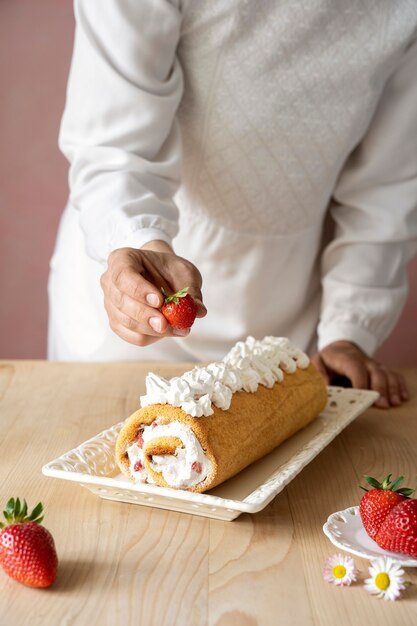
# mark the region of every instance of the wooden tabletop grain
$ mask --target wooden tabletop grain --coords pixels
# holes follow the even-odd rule
[[[244,514],[231,523],[167,511],[103,500],[77,484],[43,476],[40,467],[127,416],[138,406],[138,395],[144,391],[144,377],[150,369],[169,377],[185,371],[187,364],[72,364],[22,361],[0,363],[0,506],[11,496],[20,496],[33,506],[41,499],[46,507],[45,524],[55,538],[60,563],[56,583],[49,590],[35,590],[16,583],[0,571],[0,625],[13,624],[20,626],[104,625],[143,626],[261,626],[348,625],[409,626],[417,623],[417,569],[406,569],[407,579],[413,583],[398,602],[387,602],[368,595],[361,584],[367,573],[367,560],[355,558],[362,580],[349,588],[337,588],[323,581],[322,574],[325,559],[337,550],[322,533],[322,526],[330,513],[359,503],[364,473],[383,478],[384,474],[405,475],[410,486],[417,486],[417,369],[404,371],[413,398],[399,408],[386,411],[371,409],[356,419],[261,512],[254,515]]]

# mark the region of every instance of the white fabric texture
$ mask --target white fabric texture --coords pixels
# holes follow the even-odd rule
[[[407,294],[406,264],[417,248],[417,5],[410,0],[346,3],[342,0],[312,0],[308,3],[267,0],[212,0],[208,2],[171,0],[76,0],[76,35],[65,110],[60,133],[60,147],[70,162],[70,197],[51,264],[49,358],[86,360],[217,359],[247,334],[287,336],[308,352],[341,338],[354,341],[370,354],[384,341],[398,318]],[[196,321],[189,338],[163,341],[144,349],[122,342],[108,327],[99,280],[110,251],[123,246],[140,247],[152,239],[173,240],[175,252],[193,261],[202,273],[207,317]]]

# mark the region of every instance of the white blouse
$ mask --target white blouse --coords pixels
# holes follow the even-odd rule
[[[399,315],[407,294],[406,264],[417,248],[417,4],[411,0],[385,0],[348,3],[343,0],[310,0],[306,2],[263,0],[75,0],[76,35],[65,110],[60,133],[60,147],[70,162],[70,211],[73,225],[62,227],[54,258],[72,247],[71,236],[84,238],[87,263],[103,265],[112,249],[127,246],[138,248],[154,238],[172,242],[177,253],[195,263],[203,275],[203,295],[209,316],[197,321],[190,336],[182,344],[192,358],[217,359],[237,340],[249,334],[289,336],[301,348],[309,351],[341,338],[352,340],[371,354],[389,334]],[[77,294],[67,285],[74,313],[99,340],[99,323],[93,314],[102,298],[99,285],[90,285],[97,303],[74,303]],[[90,279],[84,271],[73,283]]]

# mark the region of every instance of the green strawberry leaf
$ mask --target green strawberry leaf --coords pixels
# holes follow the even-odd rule
[[[403,482],[404,478],[404,476],[400,476],[391,484],[390,489],[393,491],[398,491],[397,487]]]
[[[10,515],[13,514],[15,507],[15,502],[14,498],[10,498],[6,505],[6,507],[4,513],[6,517],[6,513]]]
[[[33,521],[40,523],[43,519],[42,513],[43,511],[43,506],[42,502],[39,502],[28,517],[28,520]]]
[[[13,523],[14,519],[13,515],[9,513],[5,510],[4,512],[3,510],[4,516],[5,518],[8,523],[8,524]]]
[[[364,477],[367,483],[374,488],[380,489],[381,487],[381,483],[379,482],[374,478],[370,476],[366,475],[364,475]]]
[[[414,492],[414,489],[409,488],[405,487],[398,488],[403,481],[405,476],[400,476],[391,482],[391,478],[392,474],[387,475],[380,484],[375,478],[365,475],[364,477],[366,482],[374,488],[384,490],[391,491],[399,494],[407,498],[411,496]]]
[[[180,290],[176,292],[175,296],[179,298],[184,297],[186,296],[188,291],[188,287],[185,287]]]
[[[14,510],[14,516],[17,518],[19,516],[21,509],[21,504],[19,498],[16,498]]]
[[[3,513],[7,524],[1,523],[0,528],[3,528],[7,525],[15,523],[19,523],[32,522],[41,523],[43,519],[43,506],[40,501],[28,516],[28,506],[25,498],[22,502],[19,498],[10,498]]]
[[[179,304],[179,299],[186,296],[189,288],[185,287],[181,289],[175,293],[171,295],[167,295],[163,288],[161,286],[161,292],[163,293],[165,300],[164,298],[164,303],[167,304],[171,302],[175,302],[173,303],[177,305]]]

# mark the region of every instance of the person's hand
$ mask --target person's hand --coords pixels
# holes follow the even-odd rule
[[[108,267],[101,278],[101,284],[104,294],[104,304],[112,330],[124,340],[138,346],[147,346],[164,337],[188,335],[190,329],[176,330],[171,327],[160,311],[164,299],[160,290],[162,286],[167,293],[173,293],[184,287],[188,287],[188,292],[197,303],[197,317],[204,317],[207,312],[203,304],[201,291],[202,281],[201,275],[197,268],[187,260],[176,255],[170,246],[162,241],[152,241],[140,249],[128,248],[120,248],[111,253],[108,260]]]
[[[336,341],[327,346],[312,357],[312,361],[324,378],[327,384],[331,384],[337,376],[347,377],[354,388],[375,390],[380,393],[380,397],[374,405],[380,408],[388,408],[392,406],[397,406],[409,398],[406,384],[402,375],[384,367],[376,361],[368,356],[357,346],[353,343],[348,341]]]

